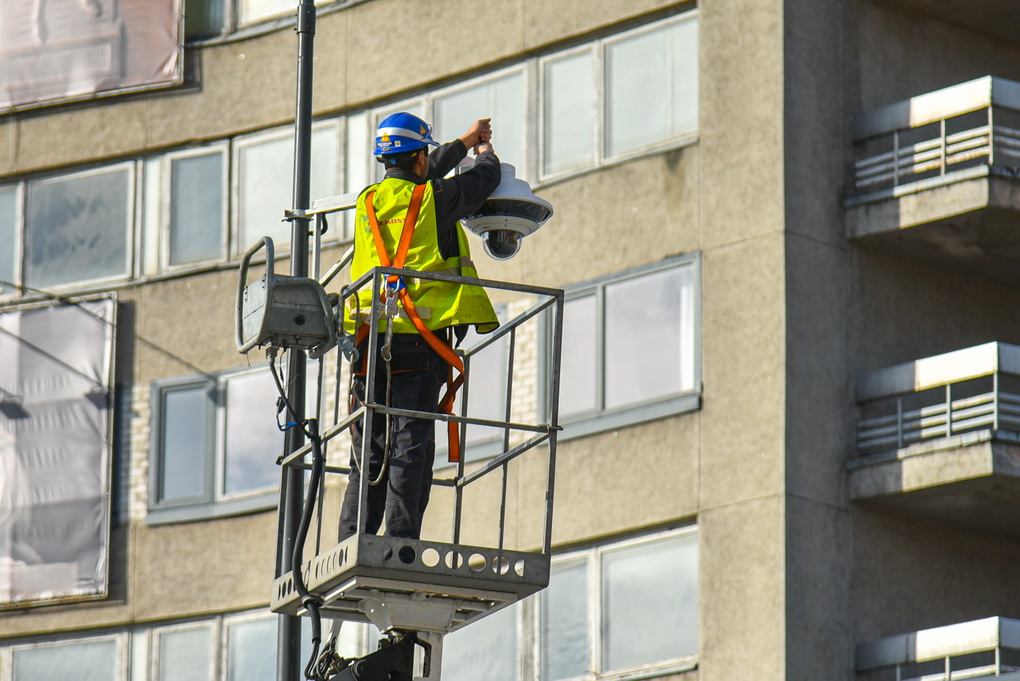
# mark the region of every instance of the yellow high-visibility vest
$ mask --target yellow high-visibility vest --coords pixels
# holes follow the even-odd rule
[[[354,243],[355,252],[351,267],[351,276],[353,281],[381,263],[365,206],[366,197],[374,191],[373,204],[383,243],[390,257],[396,254],[415,183],[397,178],[389,178],[367,188],[359,196],[356,208]],[[407,277],[405,284],[418,315],[428,329],[433,330],[464,324],[474,324],[479,333],[491,333],[498,325],[498,319],[485,290],[478,285],[412,279]],[[427,183],[404,265],[405,269],[438,272],[474,278],[478,276],[470,257],[470,248],[460,223],[456,225],[460,256],[444,259],[438,248],[434,195],[431,183]],[[369,284],[348,300],[345,329],[352,333],[356,324],[367,324],[371,311],[371,292]],[[393,326],[394,333],[418,333],[415,327],[400,305]]]

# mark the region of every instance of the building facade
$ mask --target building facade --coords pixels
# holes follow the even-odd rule
[[[997,676],[1020,669],[1014,564],[1020,555],[1015,375],[1020,374],[1020,330],[1009,311],[1020,298],[1020,256],[1011,229],[1020,215],[1020,11],[1004,0],[712,1],[635,0],[471,2],[467,0],[352,0],[319,3],[315,39],[312,157],[312,198],[355,192],[377,177],[370,142],[380,118],[404,109],[433,122],[437,138],[453,139],[478,118],[492,116],[495,149],[557,212],[512,261],[491,261],[473,241],[480,276],[566,290],[551,587],[449,636],[443,678],[470,679],[483,672],[502,681],[906,678],[966,668]],[[44,508],[44,481],[2,468],[0,559],[0,681],[76,678],[116,681],[275,679],[277,619],[267,608],[275,570],[280,451],[276,390],[262,356],[236,352],[234,319],[241,256],[265,234],[275,239],[280,270],[289,252],[296,52],[294,3],[277,0],[187,0],[180,83],[11,111],[0,118],[0,327],[21,351],[63,334],[79,346],[66,322],[46,324],[43,315],[70,306],[100,319],[88,390],[109,396],[90,435],[99,450],[90,477],[96,481],[96,576],[54,593],[48,573],[16,549],[16,481]],[[548,377],[542,327],[520,341],[511,406],[499,400],[499,370],[470,384],[483,409],[534,418]],[[11,381],[0,395],[0,432],[16,443],[30,386]],[[532,550],[533,493],[522,470],[511,492],[519,544]],[[322,235],[322,272],[350,245],[350,220],[337,215]],[[375,632],[359,625],[342,629],[341,651],[369,653]],[[512,318],[521,301],[497,298],[500,314]],[[467,442],[482,462],[489,451],[483,436]],[[439,496],[428,513],[438,519],[450,501]],[[0,442],[12,462],[25,448]],[[444,521],[429,518],[426,533],[440,533]]]

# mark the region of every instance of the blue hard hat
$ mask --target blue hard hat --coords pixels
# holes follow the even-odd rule
[[[374,154],[378,156],[383,156],[414,151],[427,146],[440,146],[433,140],[431,127],[418,117],[406,112],[400,112],[386,117],[378,126]]]

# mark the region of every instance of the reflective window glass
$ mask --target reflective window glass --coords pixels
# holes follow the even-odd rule
[[[602,558],[602,672],[619,671],[665,662],[697,653],[697,592],[698,570],[697,535],[689,534],[661,541],[604,552]],[[670,636],[663,636],[661,632],[670,632]]]
[[[492,144],[501,162],[511,163],[517,168],[517,177],[526,177],[525,143],[527,138],[525,128],[525,80],[523,72],[518,72],[481,83],[468,88],[437,96],[434,101],[434,134],[439,142],[452,141],[465,133],[476,120],[491,117],[493,129]]]
[[[119,668],[117,642],[113,640],[93,641],[66,643],[35,648],[15,649],[13,653],[13,670],[12,681],[66,681],[71,678],[77,681],[117,681],[123,678]]]
[[[480,677],[489,681],[518,681],[517,621],[518,611],[517,606],[510,606],[485,617],[445,637],[443,644],[442,678],[446,681],[477,681]]]
[[[683,310],[683,303],[690,298],[691,268],[677,268],[630,279],[606,286],[605,373],[605,407],[609,409],[658,398],[688,389],[691,377],[682,375],[682,356],[691,349],[682,346],[681,341],[685,335],[684,324],[691,325],[690,310]],[[650,351],[653,344],[657,351]]]
[[[225,392],[226,418],[224,441],[225,454],[223,493],[230,495],[265,489],[278,485],[280,475],[276,460],[283,448],[283,433],[278,429],[275,404],[279,393],[269,370],[263,370],[230,378],[226,382]]]
[[[241,23],[248,23],[276,16],[296,13],[297,4],[291,0],[239,0],[238,7]]]
[[[114,170],[38,181],[29,184],[26,223],[27,237],[26,282],[33,287],[45,289],[52,286],[125,276],[129,273],[130,258],[131,198],[131,170],[122,167]]]
[[[552,566],[549,587],[542,592],[541,627],[541,681],[555,681],[586,676],[590,668],[589,657],[589,616],[588,563],[582,560]]]
[[[278,249],[290,243],[291,227],[290,222],[282,222],[286,210],[292,208],[294,179],[293,172],[293,135],[260,142],[245,143],[238,148],[238,198],[239,252],[244,252],[264,236],[270,236]],[[338,194],[338,143],[336,127],[331,125],[314,129],[311,136],[311,175],[310,200]]]
[[[610,156],[662,144],[670,139],[697,132],[697,24],[694,18],[651,31],[647,31],[606,44],[606,155]]]
[[[161,434],[159,484],[159,501],[171,501],[176,499],[199,496],[207,492],[207,475],[208,421],[210,401],[209,389],[205,384],[198,387],[170,390],[164,393],[161,418]]]
[[[226,681],[276,681],[277,618],[263,620],[233,623],[227,626]]]
[[[185,0],[184,9],[186,39],[191,39],[218,33],[224,28],[224,17],[227,0]]]
[[[597,352],[599,320],[597,295],[589,295],[564,302],[562,347],[570,350],[561,353],[561,374],[559,407],[561,416],[595,410],[598,406],[598,356]]]
[[[594,161],[594,119],[596,110],[594,64],[594,55],[590,50],[547,61],[543,69],[543,173],[550,174],[591,165]]]
[[[213,153],[174,159],[171,163],[171,191],[170,246],[169,261],[171,266],[211,260],[223,257],[225,202],[223,193],[224,163],[224,153]]]
[[[212,631],[207,627],[161,632],[158,637],[159,681],[206,681],[213,677],[213,664]]]
[[[16,274],[16,263],[18,255],[17,243],[18,225],[18,208],[17,204],[18,192],[16,185],[7,187],[0,187],[0,245],[0,289],[0,295],[13,293]]]

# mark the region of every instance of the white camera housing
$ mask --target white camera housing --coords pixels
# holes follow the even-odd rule
[[[463,223],[469,230],[481,237],[486,254],[497,260],[508,260],[519,252],[524,237],[538,230],[553,214],[553,207],[549,202],[533,194],[528,183],[516,177],[516,167],[507,163],[501,163],[502,178],[500,184],[475,215],[464,219]]]

